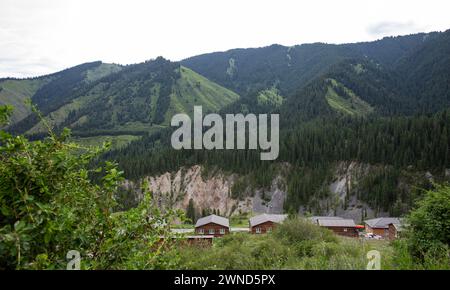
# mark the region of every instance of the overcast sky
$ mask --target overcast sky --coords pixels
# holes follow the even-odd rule
[[[290,45],[315,42],[340,43],[374,40],[384,36],[408,34],[418,32],[442,31],[450,28],[450,5],[448,0],[407,1],[321,0],[299,1],[275,0],[69,0],[0,0],[0,77],[22,77],[46,74],[85,62],[97,60],[125,64],[141,62],[161,55],[172,60],[177,60],[203,53],[237,48],[266,46],[275,43]]]

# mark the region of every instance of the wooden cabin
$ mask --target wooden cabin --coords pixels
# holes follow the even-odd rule
[[[390,240],[394,240],[400,238],[401,236],[402,230],[403,232],[403,227],[401,223],[390,223],[388,227],[389,234],[388,235],[388,236]]]
[[[317,221],[319,226],[327,228],[333,231],[335,234],[343,236],[352,237],[358,237],[359,235],[357,228],[357,226],[353,220],[351,219],[318,219]]]
[[[388,237],[389,239],[389,224],[393,223],[394,224],[400,224],[400,222],[399,218],[383,217],[379,218],[378,218],[367,220],[365,222],[365,232],[375,234],[387,239]]]
[[[287,215],[281,214],[262,214],[257,216],[250,218],[249,223],[250,233],[255,234],[262,234],[267,233],[272,231],[276,225],[284,221],[287,217]]]
[[[229,220],[226,218],[215,215],[210,215],[205,217],[198,219],[195,226],[195,231],[196,235],[210,235],[215,237],[219,237],[230,233]]]

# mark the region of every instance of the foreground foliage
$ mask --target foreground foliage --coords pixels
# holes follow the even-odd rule
[[[13,136],[0,130],[0,269],[65,269],[67,264],[66,255],[71,250],[79,251],[81,255],[81,267],[85,269],[101,269],[136,268],[143,269],[163,267],[173,262],[161,259],[161,255],[166,247],[164,241],[160,243],[160,237],[170,236],[168,225],[178,214],[171,211],[161,212],[151,201],[149,192],[139,206],[126,212],[113,212],[117,207],[115,195],[123,173],[117,169],[115,163],[106,162],[104,166],[94,169],[88,169],[89,162],[103,150],[99,148],[84,148],[68,141],[69,133],[67,129],[60,135],[56,135],[49,129],[49,137],[41,141],[31,142],[22,136]],[[11,112],[10,108],[3,107],[0,120],[6,121]],[[100,183],[93,183],[90,178],[92,174],[99,175]]]
[[[417,207],[413,210],[408,218],[408,225],[407,238],[409,249],[414,258],[420,261],[428,263],[430,259],[442,261],[446,261],[450,264],[450,186],[437,185],[437,188],[426,192],[424,198],[417,203]]]

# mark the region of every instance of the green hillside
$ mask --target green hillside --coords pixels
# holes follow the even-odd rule
[[[328,86],[327,89],[326,98],[329,105],[334,109],[348,115],[357,116],[363,116],[369,114],[373,112],[373,108],[369,104],[362,100],[351,90],[345,87],[345,86],[333,79],[327,79]]]
[[[374,207],[392,212],[400,208],[408,209],[413,193],[395,185],[401,183],[399,171],[431,171],[438,179],[449,168],[450,142],[448,79],[449,32],[384,39],[376,42],[342,45],[316,44],[286,47],[276,45],[254,49],[240,49],[194,57],[179,63],[160,58],[142,63],[120,67],[97,62],[85,64],[51,75],[51,79],[37,88],[35,93],[26,90],[48,121],[57,131],[65,127],[70,127],[75,138],[84,144],[99,144],[106,139],[115,143],[114,150],[103,155],[101,159],[118,161],[127,178],[134,179],[178,169],[182,166],[198,164],[215,167],[247,176],[250,183],[263,188],[269,186],[277,172],[270,162],[261,162],[257,151],[177,151],[170,148],[170,117],[179,112],[191,113],[194,105],[203,105],[204,112],[231,113],[280,114],[280,153],[277,161],[292,164],[294,173],[287,176],[287,210],[296,211],[301,204],[316,208],[314,200],[328,195],[322,186],[336,162],[349,161],[386,165],[391,169],[368,179],[364,186],[364,194],[357,197]],[[10,127],[11,131],[39,135],[44,129],[35,117],[29,116]]]
[[[167,112],[163,124],[170,124],[170,118],[176,113],[181,112],[192,113],[194,105],[203,105],[203,112],[214,112],[218,111],[223,107],[237,100],[239,96],[233,92],[212,82],[188,68],[181,66],[180,69],[180,78],[175,82],[171,96],[171,104]]]
[[[102,63],[88,64],[61,72],[53,75],[51,80],[44,84],[41,80],[33,91],[15,91],[13,86],[8,86],[9,90],[3,92],[21,93],[25,96],[31,98],[43,114],[46,122],[57,130],[63,127],[68,127],[72,129],[75,136],[85,137],[118,135],[135,136],[150,134],[168,126],[173,115],[181,112],[192,113],[194,105],[202,105],[204,112],[215,112],[239,99],[237,94],[210,81],[192,70],[161,58],[155,60],[124,67]],[[32,135],[40,134],[45,131],[45,126],[33,114],[21,121],[16,123],[12,126],[13,130]],[[17,83],[23,87],[31,81],[18,79]],[[12,104],[16,105],[26,97],[13,98]],[[23,113],[22,117],[28,116]]]
[[[118,149],[126,147],[130,142],[137,140],[140,138],[139,136],[127,135],[108,136],[104,135],[106,136],[84,137],[72,138],[74,139],[72,140],[78,144],[85,146],[100,146],[105,142],[110,142],[111,144],[111,148],[114,149]]]
[[[11,79],[0,81],[0,105],[8,104],[14,106],[14,110],[13,114],[11,118],[11,122],[17,122],[29,115],[31,111],[29,107],[25,104],[25,100],[31,98],[40,87],[44,84],[50,80],[46,79],[40,78],[38,79],[27,79],[21,80]]]
[[[132,135],[140,135],[154,132],[169,125],[171,117],[175,114],[182,112],[191,113],[194,105],[202,105],[205,112],[214,112],[240,98],[237,94],[210,81],[189,69],[160,58],[153,61],[127,67],[124,71],[100,80],[89,90],[69,104],[52,113],[49,117],[57,116],[58,126],[68,126],[72,128],[75,134],[90,132],[90,136],[125,133]]]
[[[93,82],[107,76],[108,75],[112,73],[119,72],[122,68],[120,65],[104,63],[101,63],[100,65],[92,69],[86,71],[86,75],[85,79],[87,83]]]
[[[275,87],[271,87],[273,88],[262,90],[257,96],[257,102],[259,106],[267,106],[271,107],[276,108],[280,107],[282,104],[284,99],[283,98],[279,93],[279,92]]]
[[[15,109],[12,121],[12,125],[9,130],[16,133],[35,132],[39,132],[39,126],[35,126],[39,121],[35,114],[31,114],[29,106],[24,103],[26,99],[31,99],[32,103],[36,105],[43,114],[47,115],[60,109],[74,100],[79,97],[80,92],[87,89],[99,79],[113,73],[122,70],[121,66],[113,64],[106,64],[99,61],[95,62],[82,64],[53,74],[30,79],[8,79],[0,82],[0,87],[4,88],[0,90],[0,103],[13,105]],[[59,120],[61,113],[56,113],[52,118]]]

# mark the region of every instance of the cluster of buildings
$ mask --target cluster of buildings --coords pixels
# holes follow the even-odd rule
[[[367,233],[386,239],[392,240],[398,238],[402,229],[402,224],[400,218],[385,217],[366,220],[364,225],[358,225],[351,219],[345,219],[340,217],[320,216],[315,216],[308,218],[311,222],[321,227],[327,228],[331,230],[336,234],[349,237],[358,237],[363,230]],[[191,236],[192,239],[211,239],[215,237],[219,237],[230,233],[230,224],[227,218],[215,215],[211,215],[198,219],[195,226],[195,236]],[[263,234],[271,232],[275,227],[286,219],[288,215],[280,214],[263,214],[249,218],[249,227],[248,231],[252,234]]]
[[[394,217],[384,217],[371,219],[364,221],[364,225],[356,225],[352,219],[344,219],[340,217],[312,217],[311,220],[316,224],[323,227],[327,228],[331,230],[335,233],[339,235],[351,237],[358,237],[363,230],[367,233],[377,236],[383,239],[387,239],[392,240],[398,238],[402,229],[401,223],[401,219]]]
[[[195,226],[195,233],[198,235],[208,235],[212,236],[217,237],[230,233],[229,219],[215,215],[210,215],[205,217],[198,219]],[[255,234],[261,234],[271,232],[276,225],[284,221],[287,217],[287,215],[277,214],[263,214],[250,218],[249,223],[249,232]]]

